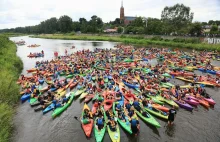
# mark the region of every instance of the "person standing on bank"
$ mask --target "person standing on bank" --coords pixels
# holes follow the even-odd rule
[[[173,122],[176,116],[176,112],[177,113],[175,109],[175,106],[173,106],[169,111],[168,122],[168,126],[174,125],[173,124]]]

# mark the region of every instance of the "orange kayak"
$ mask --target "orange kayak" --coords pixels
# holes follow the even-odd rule
[[[210,106],[208,102],[202,99],[200,99],[198,100],[200,104],[207,108],[211,107]]]
[[[84,105],[81,118],[82,120],[82,124],[81,122],[82,126],[82,127],[86,136],[89,137],[91,136],[92,129],[93,127],[93,123],[94,123],[93,119],[87,119],[89,118],[84,119],[83,117],[85,108],[86,109],[88,109],[91,114],[90,109],[87,104],[84,104]]]
[[[153,106],[154,108],[162,111],[167,112],[169,111],[169,108],[163,106],[158,104],[152,104],[152,108]]]

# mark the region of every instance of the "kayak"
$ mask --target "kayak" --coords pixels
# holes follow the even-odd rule
[[[142,113],[141,113],[135,109],[135,111],[140,118],[147,123],[148,123],[158,128],[160,128],[161,127],[159,123],[147,112],[143,109],[141,110],[144,111],[145,111],[147,115],[148,116],[143,116]]]
[[[162,105],[165,103],[161,101],[160,101],[154,96],[149,95],[146,97],[150,97],[146,99],[149,100],[151,100],[155,103]]]
[[[193,107],[187,103],[185,101],[184,103],[177,100],[174,100],[180,107],[186,109],[186,110],[191,111],[193,110]]]
[[[68,108],[71,104],[74,98],[74,93],[73,92],[69,92],[66,96],[66,98],[69,97],[70,97],[70,98],[67,103],[63,106],[55,109],[52,114],[53,119],[54,118],[59,115]]]
[[[113,106],[113,112],[114,114],[117,118],[118,123],[119,123],[124,130],[126,130],[126,132],[129,132],[127,133],[132,134],[132,132],[129,120],[124,120],[124,121],[118,118],[118,115],[116,109],[115,111],[115,107],[116,103],[114,101]],[[122,105],[122,109],[124,106],[125,105]]]
[[[188,97],[185,98],[187,99],[183,99],[185,102],[189,104],[194,106],[198,106],[199,104],[199,102]]]
[[[216,103],[211,97],[209,98],[204,98],[206,97],[202,98],[209,103],[211,105],[215,105]]]
[[[84,103],[88,103],[90,101],[92,100],[90,99],[94,98],[94,95],[93,94],[90,94],[86,96],[84,102]]]
[[[100,130],[98,130],[96,123],[98,118],[96,118],[94,124],[94,133],[96,141],[97,142],[102,142],[103,138],[105,134],[106,128],[106,122],[104,122],[104,127]],[[104,115],[104,119],[106,117],[104,112],[103,111]]]
[[[46,107],[43,111],[43,114],[45,114],[50,111],[54,109],[55,105],[56,104],[52,103],[50,105]]]
[[[29,93],[30,94],[26,93],[23,95],[22,95],[20,99],[22,103],[31,98],[31,94]]]
[[[106,111],[110,109],[111,107],[112,109],[113,101],[114,100],[105,100],[104,103],[104,110]]]
[[[173,100],[169,100],[164,98],[164,102],[165,102],[171,106],[175,106],[176,108],[180,108],[179,107]]]
[[[158,104],[152,104],[152,107],[162,111],[167,112],[169,111],[169,108],[166,107]]]
[[[176,77],[176,78],[181,80],[184,81],[188,82],[193,83],[193,80],[186,79],[183,77]]]
[[[124,84],[130,88],[137,89],[135,88],[139,88],[139,85],[135,85],[127,83],[128,82],[123,81]]]
[[[84,106],[82,111],[81,120],[82,118],[81,124],[85,134],[88,138],[89,136],[90,138],[92,130],[94,121],[92,120],[94,119],[89,119],[90,122],[86,124],[83,123],[83,114],[85,109],[88,109],[90,112],[90,109],[87,104],[84,104]]]
[[[167,120],[168,118],[168,117],[167,113],[160,110],[154,108],[144,107],[145,110],[150,113],[160,118],[162,118]]]
[[[120,131],[117,121],[116,122],[116,131],[113,131],[111,130],[109,125],[107,125],[107,130],[112,141],[113,142],[120,142]],[[107,120],[108,122],[107,117],[103,117],[105,118],[105,122],[107,122]]]
[[[89,93],[85,92],[84,93],[83,92],[79,98],[80,99],[84,99],[88,94]]]
[[[75,96],[78,96],[83,93],[86,89],[79,89],[81,90],[77,90],[75,94]]]

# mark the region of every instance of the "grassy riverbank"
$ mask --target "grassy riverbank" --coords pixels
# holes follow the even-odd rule
[[[2,142],[6,142],[8,141],[12,131],[12,122],[14,111],[14,107],[18,100],[19,96],[19,87],[16,83],[17,80],[23,68],[23,64],[19,57],[16,56],[16,45],[11,41],[10,41],[8,37],[3,35],[0,35],[0,91],[0,141]]]
[[[107,41],[120,42],[126,44],[133,44],[143,46],[157,46],[168,47],[183,48],[201,50],[216,50],[220,51],[220,45],[213,45],[209,44],[201,43],[180,42],[171,40],[163,39],[158,39],[150,38],[152,39],[141,37],[143,36],[130,37],[132,36],[126,37],[128,36],[111,36],[85,35],[70,35],[56,34],[54,35],[38,35],[32,36],[30,37],[36,38],[55,39],[75,40],[82,40],[101,41]]]

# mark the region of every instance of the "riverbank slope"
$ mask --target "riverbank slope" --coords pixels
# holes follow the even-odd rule
[[[170,40],[166,39],[158,38],[145,38],[142,36],[134,36],[136,37],[128,36],[114,36],[100,35],[102,36],[96,35],[77,35],[59,34],[53,34],[55,35],[49,34],[43,34],[41,35],[35,35],[30,37],[35,38],[55,39],[74,40],[82,40],[101,41],[107,41],[120,42],[126,44],[133,44],[141,46],[155,46],[166,47],[183,48],[201,50],[210,50],[214,51],[215,50],[220,51],[220,45],[216,45],[203,43],[197,43],[199,42],[193,43],[194,42],[191,43],[187,41],[183,42]]]
[[[19,96],[19,87],[16,83],[17,80],[23,68],[23,64],[19,57],[16,56],[16,45],[11,41],[10,41],[8,37],[3,35],[0,35],[0,91],[0,141],[2,142],[6,142],[9,140],[12,130],[13,125],[12,122],[15,104],[17,103]]]

